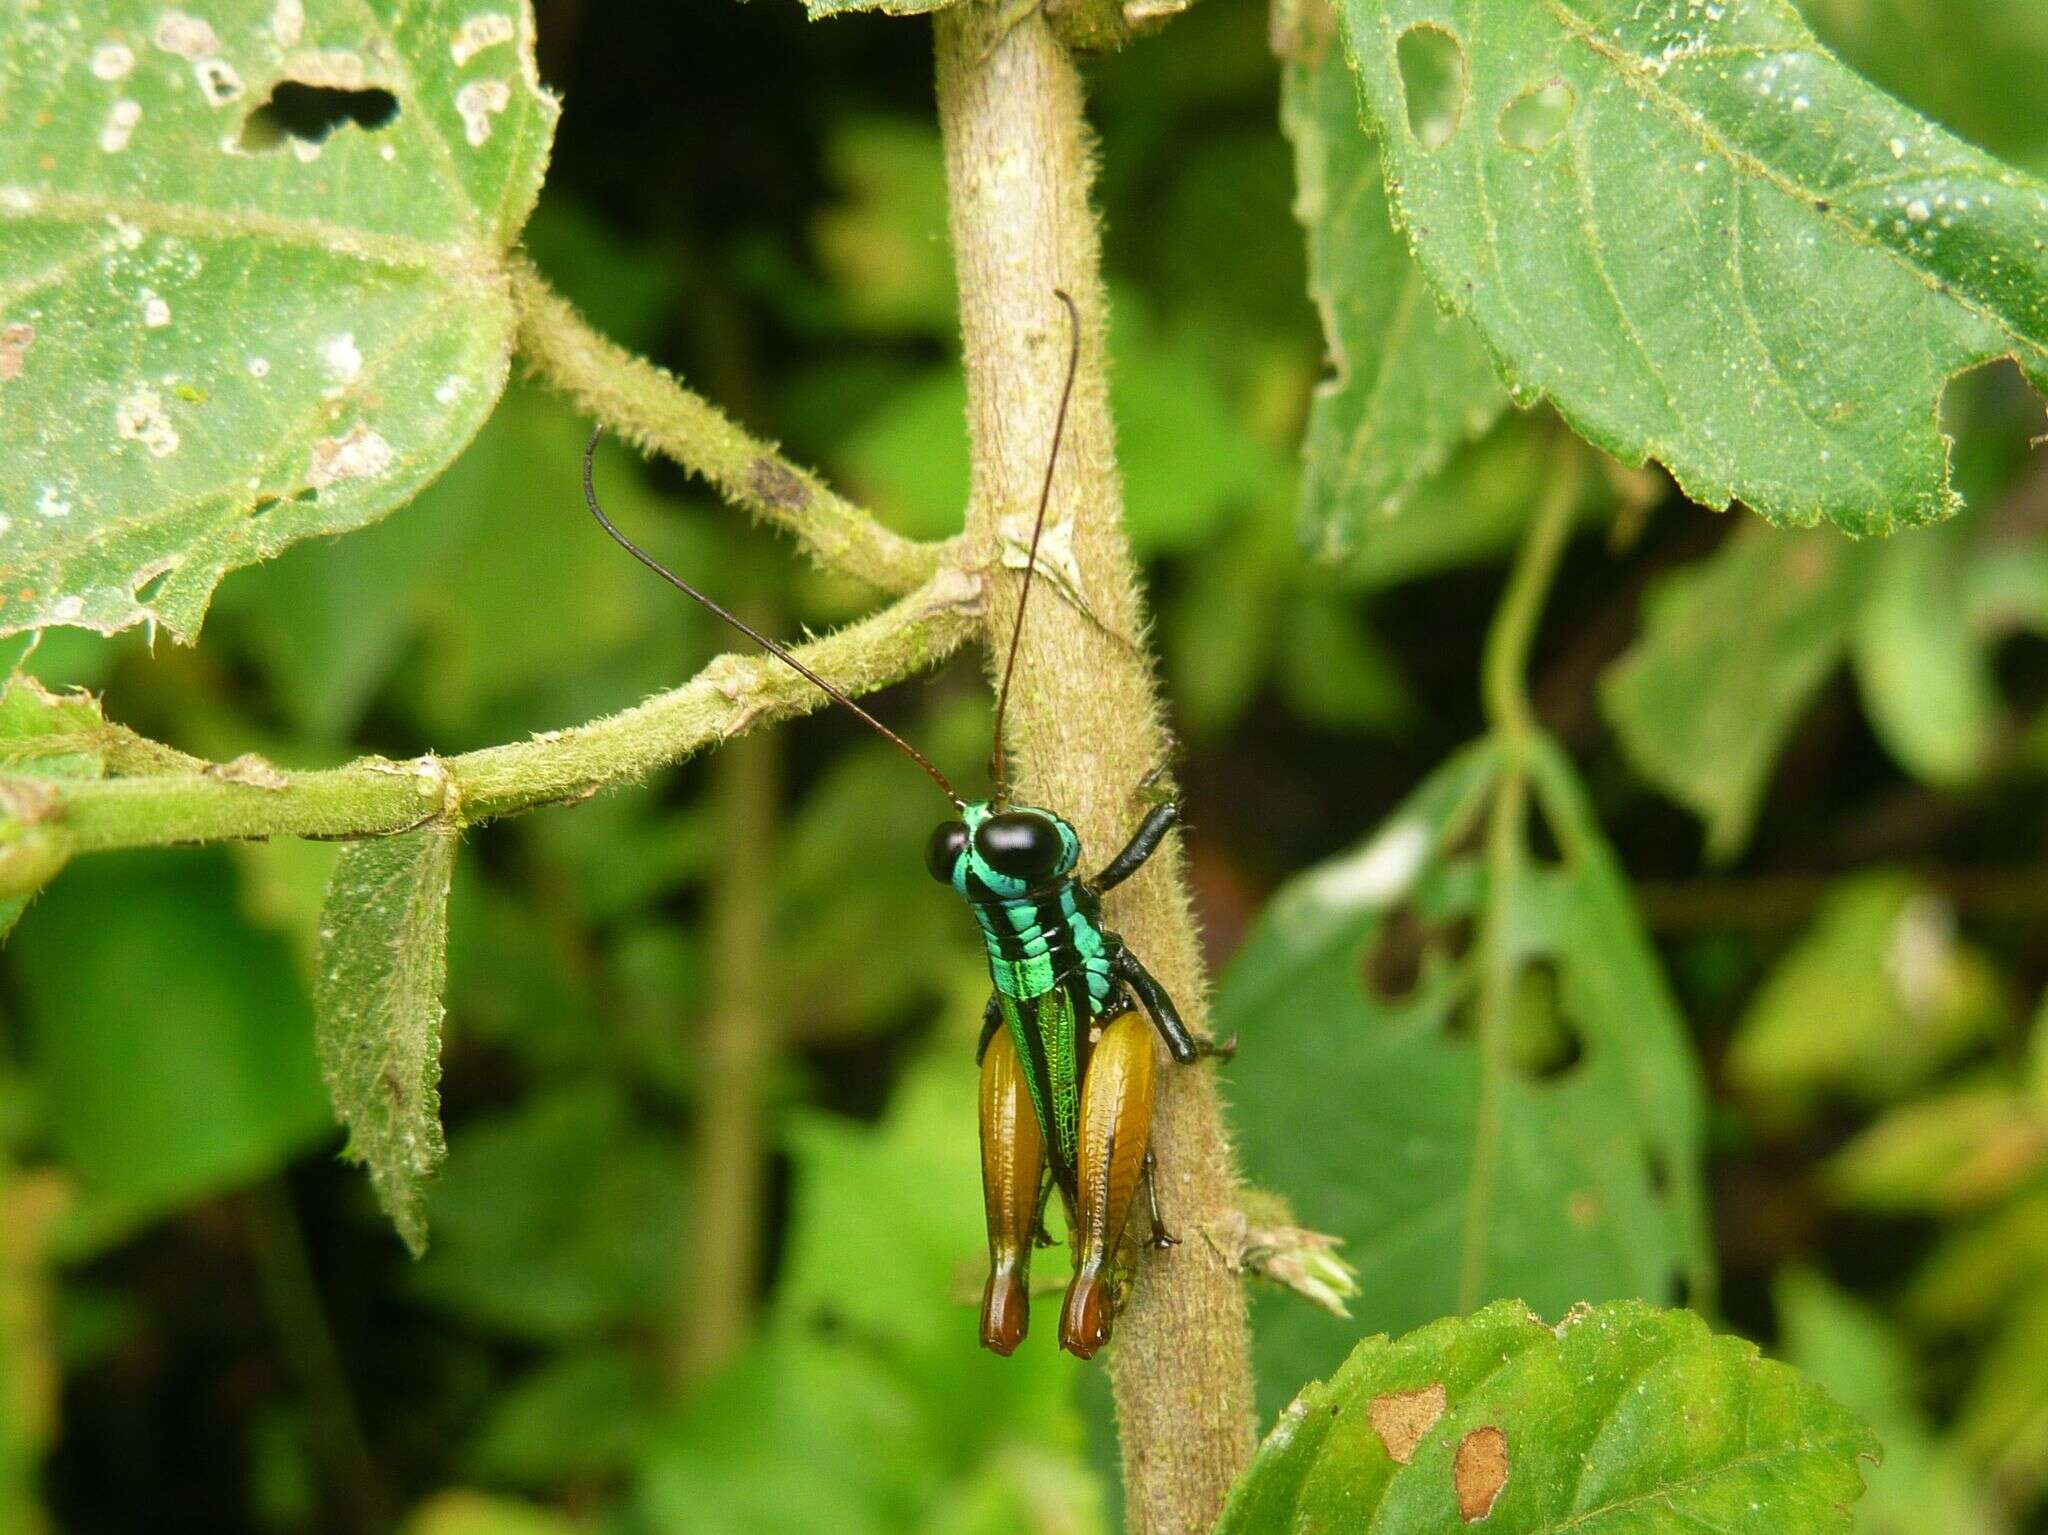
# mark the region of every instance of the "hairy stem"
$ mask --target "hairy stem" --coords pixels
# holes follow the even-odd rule
[[[1469,1313],[1492,1298],[1486,1284],[1503,1111],[1502,1089],[1510,1073],[1508,1052],[1520,958],[1513,940],[1513,914],[1527,858],[1528,752],[1539,731],[1527,693],[1528,662],[1535,631],[1569,536],[1579,496],[1584,461],[1573,438],[1559,431],[1552,474],[1542,488],[1486,642],[1482,665],[1482,695],[1486,714],[1500,748],[1501,770],[1489,810],[1485,838],[1486,880],[1475,1035],[1480,1064],[1472,1174],[1467,1197],[1458,1286],[1460,1312]]]
[[[773,445],[755,440],[719,410],[666,372],[601,336],[527,264],[512,263],[512,288],[520,316],[519,346],[537,376],[574,398],[582,410],[644,450],[657,450],[715,485],[728,499],[796,537],[819,562],[891,593],[908,592],[932,577],[944,559],[944,549],[900,536],[779,454]]]
[[[1140,784],[1165,763],[1168,747],[1149,658],[1119,637],[1143,633],[1143,611],[1125,531],[1103,364],[1105,317],[1097,229],[1087,200],[1092,164],[1078,74],[1038,13],[961,4],[937,16],[937,82],[962,320],[974,473],[968,540],[984,553],[1029,527],[1046,464],[1067,350],[1067,317],[1053,290],[1071,293],[1082,317],[1082,358],[1047,524],[1072,550],[1071,582],[1037,581],[1010,697],[1009,732],[1021,795],[1069,818],[1097,863],[1124,840],[1142,811]],[[1238,1282],[1204,1234],[1233,1213],[1239,1182],[1210,1067],[1163,1065],[1153,1127],[1161,1210],[1181,1245],[1143,1259],[1109,1354],[1123,1460],[1126,1528],[1136,1535],[1181,1535],[1210,1528],[1254,1441],[1246,1310]],[[1106,915],[1202,1032],[1207,1011],[1206,978],[1187,898],[1181,849],[1173,838],[1141,873],[1108,897]],[[996,565],[985,624],[989,655],[1000,658],[1008,648],[1021,579]]]
[[[331,770],[285,774],[266,764],[209,765],[205,770],[97,780],[19,779],[49,807],[37,819],[59,831],[63,853],[288,835],[339,838],[389,834],[438,817],[469,824],[545,804],[582,798],[607,786],[631,781],[755,726],[807,713],[825,702],[815,686],[766,656],[727,655],[712,663],[688,683],[611,717],[518,742],[445,758],[426,756],[401,763],[373,757]],[[809,666],[850,694],[864,694],[935,666],[978,630],[982,584],[974,577],[947,567],[921,588],[875,615],[796,649]]]

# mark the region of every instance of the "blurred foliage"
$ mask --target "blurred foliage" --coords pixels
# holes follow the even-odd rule
[[[1097,1532],[1115,1525],[1105,1390],[1051,1347],[1051,1314],[1008,1362],[971,1347],[981,1245],[969,1062],[982,985],[971,927],[921,869],[930,787],[847,721],[820,716],[783,732],[789,784],[772,847],[734,844],[695,764],[640,786],[480,830],[460,850],[449,895],[444,1171],[426,1196],[433,1246],[412,1266],[341,1152],[314,1058],[310,999],[333,846],[290,843],[87,859],[34,900],[0,965],[0,1517],[70,1529],[347,1530],[466,1535],[739,1531]],[[1540,966],[1515,996],[1508,1183],[1486,1288],[1543,1305],[1670,1293],[1698,1271],[1705,1197],[1722,1272],[1716,1327],[1766,1339],[1880,1431],[1889,1457],[1856,1521],[1866,1534],[2048,1530],[2048,652],[2048,479],[2029,443],[2040,405],[2010,368],[1953,386],[1944,420],[1968,509],[1950,524],[1876,544],[1712,521],[1653,472],[1598,476],[1536,652],[1537,703],[1583,782],[1552,765],[1518,929]],[[1306,52],[1287,66],[1292,155],[1264,15],[1246,0],[1206,0],[1158,36],[1088,66],[1103,178],[1120,454],[1183,754],[1196,897],[1219,965],[1279,889],[1220,992],[1246,1046],[1230,1080],[1250,1176],[1348,1244],[1367,1281],[1348,1327],[1277,1294],[1255,1303],[1267,1411],[1374,1330],[1407,1330],[1454,1308],[1474,1081],[1462,920],[1485,898],[1469,839],[1425,840],[1403,899],[1384,899],[1388,837],[1471,786],[1479,647],[1555,423],[1510,413],[1469,373],[1428,443],[1361,438],[1310,296],[1338,261],[1410,281],[1360,144],[1329,141],[1348,83]],[[569,102],[527,248],[597,325],[662,362],[913,533],[957,527],[968,474],[925,27],[865,16],[808,28],[789,0],[664,9],[543,3],[540,68]],[[4,650],[46,683],[103,690],[108,718],[211,759],[253,751],[295,765],[481,746],[588,719],[681,679],[725,639],[591,532],[576,497],[583,421],[517,381],[456,465],[399,513],[343,540],[310,540],[222,585],[198,650],[60,631]],[[697,1048],[721,963],[705,917],[735,859],[770,861],[774,1023],[761,1111],[766,1261],[753,1331],[709,1377],[678,1372],[700,1106],[721,1090]],[[1812,21],[1858,68],[1986,146],[2040,171],[2042,35],[2032,0],[1812,0]],[[866,605],[662,466],[604,446],[611,510],[661,557],[798,628],[835,624]],[[986,760],[987,692],[971,663],[878,700],[883,713],[965,780]],[[1337,475],[1297,457],[1311,425],[1369,450]],[[1342,533],[1337,561],[1304,558],[1298,520],[1310,497]],[[1379,322],[1336,316],[1358,369]],[[1322,152],[1322,209],[1294,180]]]

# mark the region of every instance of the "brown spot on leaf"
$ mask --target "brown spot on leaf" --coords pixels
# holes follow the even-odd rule
[[[1421,1440],[1442,1417],[1446,1409],[1446,1389],[1439,1381],[1416,1391],[1379,1395],[1372,1400],[1368,1410],[1371,1423],[1391,1459],[1397,1464],[1408,1465]]]
[[[1510,1465],[1507,1436],[1497,1427],[1487,1426],[1472,1431],[1463,1438],[1454,1458],[1452,1474],[1461,1516],[1469,1524],[1488,1518],[1509,1477]]]
[[[14,323],[0,330],[0,381],[12,380],[22,373],[26,354],[36,335],[34,326],[24,323]]]
[[[811,500],[811,490],[804,480],[785,465],[768,458],[757,458],[748,469],[749,488],[757,498],[775,507],[793,511],[803,509]]]

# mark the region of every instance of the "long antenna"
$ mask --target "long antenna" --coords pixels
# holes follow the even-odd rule
[[[604,430],[601,424],[588,439],[583,462],[583,486],[589,510],[606,533],[635,559],[796,671],[902,751],[922,768],[956,807],[963,803],[942,771],[915,747],[838,689],[830,684],[778,642],[771,639],[649,555],[616,527],[602,508],[595,492],[593,477],[594,454]]]
[[[1049,504],[1050,493],[1076,375],[1080,346],[1080,321],[1075,302],[1065,290],[1056,288],[1053,295],[1065,306],[1070,323],[1070,353],[1030,545],[1020,597],[1001,682],[994,722],[993,766],[995,800],[998,807],[1008,803],[1009,791],[1006,756],[1003,743],[1003,724],[1028,601],[1036,566],[1036,558]]]

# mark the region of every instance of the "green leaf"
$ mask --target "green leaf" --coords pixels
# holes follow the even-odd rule
[[[1837,1202],[1886,1211],[1950,1214],[1983,1206],[2008,1194],[2048,1164],[2048,1141],[2034,1107],[2007,1081],[1981,1078],[1891,1110],[1837,1151],[1823,1167],[1823,1185]]]
[[[1830,891],[1811,927],[1774,967],[1745,1012],[1730,1046],[1726,1067],[1732,1081],[1748,1092],[1802,1098],[1825,1089],[1844,1089],[1872,1102],[1892,1099],[2003,1023],[2004,1007],[1997,972],[1980,952],[1958,940],[1954,910],[1905,875],[1879,872],[1843,882]]]
[[[1476,332],[1440,308],[1389,215],[1380,152],[1361,121],[1356,82],[1335,36],[1336,19],[1328,0],[1304,0],[1292,20],[1282,77],[1281,124],[1295,147],[1296,216],[1307,233],[1310,295],[1317,305],[1334,374],[1318,387],[1307,431],[1299,515],[1303,543],[1326,558],[1340,559],[1375,536],[1378,524],[1399,514],[1417,486],[1440,470],[1458,445],[1487,431],[1508,402]]]
[[[1860,73],[1970,141],[2036,174],[2048,173],[2048,116],[2038,110],[2039,83],[2048,76],[2048,12],[2032,0],[1802,0],[1801,10],[1823,40]]]
[[[1709,854],[1725,861],[1747,842],[1776,755],[1810,700],[1845,654],[1860,608],[1871,551],[1822,533],[1796,534],[1752,526],[1739,529],[1711,558],[1666,578],[1646,603],[1642,635],[1605,677],[1601,689],[1603,708],[1631,762],[1643,776],[1699,814],[1706,822]]]
[[[1873,1428],[1884,1449],[1883,1462],[1867,1472],[1868,1490],[1854,1512],[1858,1535],[2002,1535],[2009,1525],[1959,1462],[1936,1443],[1925,1413],[1914,1399],[1912,1363],[1897,1333],[1881,1316],[1815,1273],[1795,1271],[1782,1274],[1774,1287],[1783,1353],[1790,1362]]]
[[[427,1202],[437,1241],[414,1275],[420,1292],[452,1313],[513,1337],[541,1341],[576,1339],[643,1319],[664,1305],[683,1237],[680,1155],[667,1138],[636,1122],[621,1095],[604,1084],[585,1082],[557,1088],[504,1113],[471,1122],[457,1131],[446,1169]]]
[[[1707,1265],[1700,1195],[1701,1091],[1678,1018],[1615,866],[1562,759],[1539,752],[1538,798],[1565,857],[1528,868],[1511,897],[1508,944],[1521,972],[1513,1070],[1491,1083],[1499,1117],[1492,1137],[1480,1132],[1483,1068],[1467,1022],[1481,946],[1482,871],[1467,847],[1498,767],[1491,748],[1479,747],[1440,768],[1363,846],[1301,877],[1277,893],[1219,986],[1216,1028],[1245,1042],[1229,1072],[1248,1172],[1259,1184],[1286,1190],[1302,1224],[1341,1237],[1362,1291],[1353,1307],[1368,1326],[1402,1329],[1462,1308],[1461,1275],[1477,1274],[1478,1302],[1519,1294],[1557,1312],[1579,1300],[1668,1296],[1679,1283],[1700,1284]],[[1299,1304],[1263,1307],[1258,1334],[1261,1381],[1290,1384],[1330,1369],[1354,1332]]]
[[[1855,638],[1855,666],[1872,725],[1892,756],[1917,777],[1940,787],[1967,782],[1981,771],[1991,753],[2002,710],[1987,655],[1968,619],[1956,528],[1946,527],[1902,534],[1887,543],[1873,563],[1872,578]]]
[[[252,929],[239,913],[231,860],[223,853],[186,851],[99,857],[80,864],[49,890],[23,920],[10,945],[45,1122],[60,1157],[79,1180],[83,1200],[65,1239],[86,1245],[212,1193],[266,1176],[333,1133],[312,1050],[313,1019],[285,942]]]
[[[1581,434],[1630,463],[1659,458],[1693,499],[1719,508],[1738,498],[1774,521],[1875,532],[1946,516],[1956,504],[1936,408],[1947,381],[1962,369],[2009,354],[2038,382],[2048,383],[2048,250],[2039,237],[2048,189],[1951,137],[1855,76],[1816,42],[1788,1],[1645,7],[1614,0],[1474,0],[1447,13],[1437,0],[1343,0],[1347,40],[1381,139],[1397,215],[1438,293],[1484,333],[1521,404],[1549,395]]]
[[[60,14],[18,11],[0,34],[0,91],[16,102],[15,127],[0,142],[0,455],[11,467],[0,493],[0,633],[61,622],[109,632],[144,621],[191,640],[220,577],[310,536],[354,529],[400,505],[444,467],[489,413],[506,377],[513,322],[503,261],[538,192],[557,108],[533,71],[531,18],[524,0],[273,6],[269,0],[220,0],[201,15],[138,0],[109,0],[84,28]],[[274,90],[337,119],[331,130],[293,127],[271,102]]]
[[[1878,1457],[1878,1441],[1851,1414],[1785,1365],[1762,1359],[1751,1343],[1712,1335],[1698,1317],[1627,1302],[1573,1309],[1552,1329],[1517,1302],[1502,1301],[1468,1318],[1442,1321],[1394,1341],[1380,1335],[1361,1344],[1329,1382],[1310,1385],[1280,1419],[1231,1494],[1216,1535],[1260,1535],[1279,1530],[1366,1529],[1391,1535],[1434,1535],[1481,1523],[1491,1535],[1712,1530],[1724,1535],[1821,1535],[1849,1530],[1848,1506],[1863,1490],[1858,1459]]]
[[[316,964],[317,1048],[336,1114],[349,1131],[347,1155],[366,1164],[379,1200],[415,1257],[426,1247],[425,1187],[446,1151],[439,1119],[440,1039],[445,978],[446,906],[458,838],[453,828],[437,821],[415,832],[352,843],[344,849],[328,885]]]

